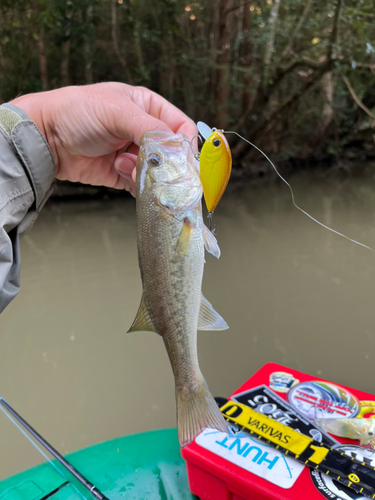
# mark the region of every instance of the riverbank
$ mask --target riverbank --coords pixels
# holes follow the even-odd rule
[[[292,159],[278,160],[269,155],[282,177],[288,178],[302,171],[310,171],[319,176],[328,176],[340,179],[352,176],[371,176],[375,169],[375,144],[366,143],[366,147],[353,146],[337,157],[332,156],[318,160],[313,158],[307,159]],[[98,186],[83,185],[79,183],[72,183],[65,181],[55,181],[54,190],[50,198],[57,202],[65,200],[120,198],[132,196],[125,191]],[[238,184],[272,182],[279,179],[271,164],[265,159],[246,160],[241,164],[234,162],[230,182],[227,188],[228,192],[237,188]]]

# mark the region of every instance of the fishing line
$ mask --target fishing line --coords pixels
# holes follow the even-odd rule
[[[189,138],[184,139],[184,141],[188,142],[192,151],[194,158],[198,161],[199,161],[200,155],[198,151],[195,151],[193,144],[193,140],[197,137],[201,142],[203,142],[201,137],[198,133],[197,135],[193,136],[191,140],[187,139]]]
[[[291,186],[281,174],[280,174],[275,166],[265,153],[252,143],[243,137],[235,131],[229,131],[219,130],[226,134],[232,133],[236,135],[243,140],[249,144],[262,154],[267,160],[271,165],[280,179],[287,185],[291,193],[292,202],[295,207],[296,208],[312,220],[324,228],[350,241],[371,251],[375,253],[375,250],[372,248],[341,233],[324,224],[312,216],[296,204],[295,199],[294,192]],[[212,128],[213,132],[218,129]]]
[[[0,409],[4,414],[15,426],[26,438],[41,454],[57,471],[77,492],[84,500],[87,500],[80,492],[73,483],[71,483],[68,479],[63,473],[43,451],[28,435],[12,417],[8,414],[4,408],[0,406]]]

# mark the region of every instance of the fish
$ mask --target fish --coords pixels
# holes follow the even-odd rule
[[[314,421],[322,430],[336,436],[357,440],[359,440],[361,445],[370,445],[375,446],[375,419],[367,418],[315,418]]]
[[[219,259],[220,250],[215,237],[203,223],[201,202],[203,191],[196,160],[192,154],[190,142],[182,135],[156,131],[146,133],[142,136],[136,166],[136,199],[138,255],[143,291],[141,302],[135,319],[129,331],[153,331],[161,336],[168,354],[175,380],[178,439],[181,447],[187,446],[201,431],[208,427],[227,433],[227,426],[199,368],[197,350],[197,330],[223,330],[228,328],[227,324],[202,294],[201,290],[206,250]]]
[[[222,131],[215,130],[207,137],[202,147],[199,160],[200,168],[200,176],[203,188],[205,201],[208,212],[212,214],[216,208],[228,184],[231,173],[232,165],[232,159],[229,145]]]

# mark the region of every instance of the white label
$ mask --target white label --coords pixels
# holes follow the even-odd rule
[[[228,434],[212,429],[205,429],[196,439],[196,443],[204,448],[250,472],[282,488],[287,489],[291,488],[301,473],[305,466],[295,460],[284,455],[269,445],[263,443],[256,438],[245,436],[242,432],[236,436],[229,436]]]

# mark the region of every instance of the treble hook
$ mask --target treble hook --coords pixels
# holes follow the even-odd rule
[[[208,212],[207,218],[209,219],[209,229],[212,233],[213,235],[217,235],[218,233],[218,229],[216,229],[216,225],[213,225],[213,212]]]
[[[200,154],[199,152],[194,150],[193,143],[194,138],[198,137],[198,139],[202,141],[201,137],[198,135],[194,135],[190,141],[188,138],[184,139],[184,141],[188,142],[191,148],[194,157],[198,162],[200,158]]]

